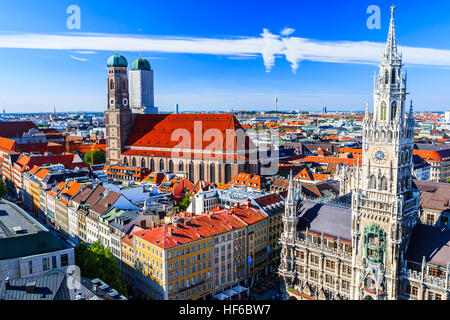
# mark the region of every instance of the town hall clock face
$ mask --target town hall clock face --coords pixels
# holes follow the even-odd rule
[[[387,151],[383,148],[378,148],[374,150],[373,153],[372,157],[375,162],[381,164],[385,163],[387,160]]]

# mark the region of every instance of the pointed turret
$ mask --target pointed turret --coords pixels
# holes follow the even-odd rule
[[[294,194],[293,177],[292,170],[290,170],[289,184],[287,198],[287,203],[289,204],[293,204],[294,202]]]
[[[365,116],[365,120],[368,121],[369,119],[370,114],[369,113],[369,102],[367,99],[366,103]]]
[[[394,15],[396,6],[392,4],[391,9],[391,17],[389,31],[386,47],[385,54],[385,59],[390,60],[390,61],[400,59],[400,57],[398,51],[396,38],[395,27]]]
[[[408,117],[411,119],[414,119],[413,105],[413,101],[411,98],[410,105],[410,109]]]

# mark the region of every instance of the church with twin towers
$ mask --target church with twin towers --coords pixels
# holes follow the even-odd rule
[[[323,204],[303,199],[298,193],[299,188],[291,176],[283,221],[284,228],[281,239],[282,249],[279,275],[284,281],[287,294],[293,299],[306,300],[324,299],[379,300],[427,299],[438,300],[450,300],[450,248],[450,232],[436,227],[421,224],[419,220],[420,194],[412,178],[414,134],[413,102],[406,108],[407,82],[406,72],[403,71],[402,56],[397,45],[394,16],[396,6],[392,6],[388,39],[374,83],[374,109],[371,115],[367,105],[363,125],[363,148],[362,161],[355,167],[345,171],[349,182],[348,193],[349,204]]]
[[[195,184],[201,181],[214,184],[219,183],[225,184],[240,172],[259,173],[261,167],[257,148],[233,114],[195,113],[177,113],[160,114],[154,103],[154,86],[153,71],[148,61],[141,57],[134,61],[128,71],[128,60],[117,52],[107,60],[107,108],[105,112],[106,142],[106,162],[110,165],[128,167],[148,168],[151,172],[160,171],[168,172],[183,176]]]

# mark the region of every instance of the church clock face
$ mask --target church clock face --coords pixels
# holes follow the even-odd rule
[[[123,105],[126,106],[128,105],[128,101],[125,97],[123,100]]]
[[[387,160],[387,151],[383,148],[378,148],[373,151],[372,158],[375,163],[382,164],[386,162]]]
[[[113,106],[115,105],[115,101],[114,98],[111,98],[110,101],[110,105]]]

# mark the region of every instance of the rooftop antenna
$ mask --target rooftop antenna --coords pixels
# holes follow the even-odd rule
[[[278,113],[278,98],[276,93],[275,100],[275,112]]]

